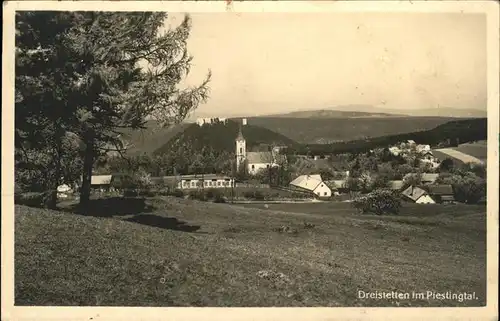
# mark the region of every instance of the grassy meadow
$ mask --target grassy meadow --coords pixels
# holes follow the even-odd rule
[[[486,282],[486,215],[484,206],[449,205],[405,206],[399,216],[381,216],[356,214],[348,203],[270,204],[266,207],[262,204],[234,205],[192,201],[178,198],[164,197],[155,199],[117,198],[94,200],[90,215],[75,214],[70,203],[58,212],[15,205],[15,305],[165,306],[420,306],[480,306],[485,304]],[[378,300],[357,298],[359,291],[439,292],[476,292],[477,300],[459,302],[455,300]]]

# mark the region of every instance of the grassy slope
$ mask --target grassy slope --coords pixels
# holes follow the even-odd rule
[[[483,143],[471,143],[469,144],[462,144],[455,148],[454,149],[482,160],[486,162],[487,156],[487,144]]]
[[[143,224],[123,220],[132,216],[123,215],[110,218],[83,216],[16,206],[16,242],[15,297],[16,305],[97,305],[154,306],[392,306],[448,306],[479,305],[485,303],[485,207],[452,206],[408,207],[400,217],[355,216],[347,203],[271,205],[269,210],[249,208],[233,205],[202,203],[170,198],[167,202],[155,200],[153,213],[133,216]],[[461,303],[454,301],[409,301],[357,300],[357,290],[374,291],[475,291],[481,300]],[[300,229],[297,236],[275,232],[271,229],[282,225],[296,226]],[[261,278],[256,274],[262,270],[285,274],[283,279]],[[315,228],[306,230],[302,227],[304,221],[315,224]],[[116,203],[106,214],[116,211]],[[130,213],[136,211],[129,206]]]
[[[396,117],[382,118],[340,118],[318,119],[285,118],[281,117],[255,117],[248,119],[248,123],[252,125],[264,127],[286,136],[300,143],[328,143],[336,141],[347,141],[361,139],[365,137],[374,137],[419,131],[432,129],[455,118],[427,117],[404,117],[400,118]]]
[[[485,162],[487,161],[487,144],[484,142],[480,142],[478,143],[470,143],[462,144],[456,147],[452,147],[450,148],[459,151],[463,153],[477,158]],[[433,150],[434,156],[441,161],[448,158],[452,159],[456,164],[463,164],[463,161],[459,159],[451,157],[451,156],[445,153],[441,152],[437,150]]]

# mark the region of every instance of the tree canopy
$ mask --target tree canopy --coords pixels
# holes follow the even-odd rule
[[[47,159],[44,164],[52,162],[56,164],[44,187],[54,191],[62,179],[66,180],[64,158],[70,151],[63,146],[64,138],[70,137],[79,152],[79,172],[82,176],[81,201],[83,205],[88,201],[90,190],[90,179],[94,162],[100,153],[112,150],[120,152],[123,148],[120,138],[121,130],[125,128],[139,129],[150,119],[155,119],[165,126],[182,121],[193,109],[208,99],[210,72],[200,85],[181,89],[178,85],[189,72],[192,58],[188,53],[186,45],[192,23],[188,15],[177,28],[163,30],[167,14],[159,12],[21,12],[16,14],[16,142],[17,160],[30,168],[35,168],[38,162],[27,159],[28,151],[36,152],[36,158]]]

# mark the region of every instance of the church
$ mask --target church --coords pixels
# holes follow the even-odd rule
[[[236,138],[236,167],[239,172],[242,166],[247,165],[247,173],[251,175],[255,175],[260,170],[272,167],[278,167],[279,165],[277,159],[282,155],[278,155],[279,151],[279,148],[275,148],[271,151],[247,152],[246,141],[242,133],[242,129],[240,125],[238,136]]]

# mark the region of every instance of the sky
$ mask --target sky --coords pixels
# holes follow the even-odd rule
[[[196,109],[195,116],[212,116],[261,115],[294,111],[332,108],[347,105],[371,105],[379,108],[398,109],[436,108],[440,107],[486,109],[486,17],[480,14],[440,13],[249,13],[222,12],[218,13],[191,13],[192,27],[187,49],[193,57],[191,72],[183,85],[195,85],[203,80],[208,70],[212,71],[210,100]],[[169,16],[166,26],[174,26],[182,21],[183,14],[176,13]]]

